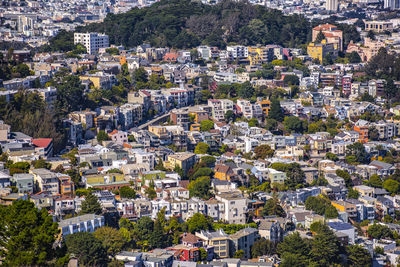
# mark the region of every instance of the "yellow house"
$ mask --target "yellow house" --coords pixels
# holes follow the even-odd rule
[[[122,66],[123,64],[127,63],[126,58],[126,56],[119,56],[120,65]]]
[[[79,77],[81,81],[85,80],[89,80],[94,84],[92,85],[96,88],[101,88],[101,80],[102,80],[100,76],[95,76],[89,75],[91,76],[85,75],[83,75]]]
[[[190,129],[190,131],[200,131],[200,126],[202,126],[198,123],[193,123],[195,124],[191,124]]]
[[[315,59],[319,59],[320,62],[322,62],[323,58],[327,56],[330,53],[333,59],[337,57],[338,53],[338,48],[337,44],[331,43],[327,43],[327,41],[322,39],[321,43],[312,43],[314,42],[309,43],[309,44],[307,48],[307,53],[311,58]]]
[[[214,169],[215,172],[214,177],[217,179],[225,181],[231,181],[232,177],[235,175],[231,168],[229,166],[225,165],[216,165]]]
[[[267,49],[264,47],[260,47],[254,46],[256,47],[248,47],[248,54],[249,54],[248,58],[250,62],[250,65],[260,65],[263,63],[268,61],[268,49]]]
[[[169,169],[173,169],[177,166],[182,169],[186,174],[192,166],[193,167],[196,162],[196,155],[193,153],[185,152],[181,152],[183,153],[177,153],[170,155],[168,155],[168,159],[164,162],[164,166]]]
[[[267,99],[263,100],[262,98],[258,98],[257,103],[261,106],[263,113],[264,116],[267,117],[268,117],[269,111],[270,111],[271,103],[269,99]]]

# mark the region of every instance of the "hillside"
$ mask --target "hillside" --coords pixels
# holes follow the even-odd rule
[[[267,44],[278,44],[288,47],[296,47],[307,42],[310,37],[311,25],[306,19],[298,15],[284,16],[280,11],[268,9],[264,7],[251,5],[246,2],[235,2],[227,0],[215,6],[211,6],[187,0],[163,0],[151,6],[140,9],[136,8],[124,14],[109,14],[102,23],[97,23],[78,28],[77,31],[84,32],[88,31],[99,32],[104,32],[109,35],[111,43],[128,47],[139,45],[145,42],[150,42],[152,46],[161,47],[190,48],[202,44],[223,47],[230,43],[235,43],[244,45]]]

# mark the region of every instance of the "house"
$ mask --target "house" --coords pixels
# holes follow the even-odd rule
[[[394,173],[396,169],[394,165],[383,162],[382,161],[374,160],[369,165],[377,168],[377,175],[381,176],[382,177],[386,177],[393,174]]]
[[[51,194],[47,192],[40,192],[36,194],[30,196],[29,200],[34,203],[36,208],[41,209],[43,208],[50,211],[50,210],[54,210],[55,203],[54,202],[54,196]]]
[[[42,138],[40,139],[32,139],[32,143],[35,148],[35,151],[40,157],[45,158],[52,157],[53,155],[53,139],[51,138]]]
[[[196,155],[193,153],[185,152],[181,152],[183,153],[177,153],[170,155],[168,155],[167,159],[168,160],[164,162],[164,166],[172,170],[176,167],[178,167],[182,169],[184,173],[187,173],[191,167],[193,167],[196,161]]]
[[[374,197],[374,188],[364,185],[360,185],[358,186],[354,186],[353,189],[359,192],[361,196],[368,197]]]
[[[358,120],[355,124],[353,128],[353,130],[359,133],[359,142],[364,143],[368,142],[368,138],[369,122],[368,122],[364,120]]]
[[[279,242],[283,240],[283,237],[284,231],[279,222],[276,221],[272,219],[265,219],[261,220],[259,225],[258,230],[260,237],[265,238],[274,242]]]
[[[310,184],[314,181],[317,180],[319,175],[318,170],[317,168],[311,167],[305,166],[307,167],[302,167],[301,169],[304,173],[306,178],[306,182]]]
[[[228,223],[233,224],[245,224],[246,222],[247,204],[247,200],[244,196],[239,193],[234,192],[232,193],[221,193],[215,196],[216,200],[221,201],[225,206],[225,211],[224,215],[222,219],[223,220]]]
[[[356,235],[355,233],[355,229],[351,224],[343,222],[339,222],[328,222],[327,226],[328,225],[334,232],[338,232],[347,235],[349,240],[350,244],[354,244]]]
[[[285,172],[278,171],[274,169],[270,168],[268,168],[268,177],[271,182],[271,184],[277,183],[279,184],[283,184],[285,181],[287,177]]]
[[[6,188],[11,186],[11,181],[10,183],[11,176],[4,172],[0,171],[0,188]]]
[[[358,218],[357,217],[357,210],[356,205],[346,201],[332,201],[331,204],[333,206],[339,211],[347,213],[349,218],[354,219]]]
[[[309,215],[306,215],[305,220],[305,227],[306,229],[310,229],[310,227],[313,223],[318,222],[325,223],[325,217],[317,214],[313,214]]]
[[[79,232],[87,232],[91,233],[93,232],[98,228],[105,226],[105,221],[104,216],[92,214],[87,214],[79,216],[68,219],[62,220],[58,223],[59,228],[61,231],[61,236],[64,237],[70,234],[73,234]]]
[[[258,233],[257,229],[253,228],[244,228],[246,229],[242,229],[237,232],[228,236],[231,242],[230,247],[230,255],[233,255],[235,251],[242,250],[244,251],[244,257],[248,259],[252,258],[251,253],[251,248],[258,237]]]
[[[59,181],[60,189],[60,193],[63,195],[73,195],[75,190],[75,186],[70,176],[64,174],[58,175],[60,174],[57,174]]]
[[[108,134],[112,141],[117,144],[121,144],[121,145],[128,142],[128,134],[126,133],[128,132],[115,130]]]
[[[203,240],[203,245],[212,246],[214,247],[214,251],[217,257],[222,258],[229,258],[230,254],[230,240],[228,235],[221,229],[218,230],[214,232],[204,231],[196,232],[195,235]]]
[[[32,174],[19,173],[15,173],[11,179],[12,183],[17,187],[18,191],[18,193],[25,193],[32,194],[34,191],[34,178]]]
[[[33,175],[35,184],[35,189],[36,187],[39,191],[48,192],[54,195],[55,195],[59,193],[59,182],[58,178],[55,173],[43,168],[38,168],[40,169],[32,169],[28,171]]]
[[[232,181],[235,176],[235,174],[229,165],[216,165],[214,169],[215,174],[214,175],[215,178],[224,181]]]

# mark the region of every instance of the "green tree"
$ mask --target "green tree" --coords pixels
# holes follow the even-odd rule
[[[346,148],[346,160],[347,158],[348,157],[353,156],[356,162],[364,164],[368,164],[370,162],[370,158],[368,154],[365,149],[364,145],[362,143],[358,142],[355,143],[350,145],[349,144]]]
[[[200,128],[202,132],[209,131],[212,129],[214,129],[214,122],[210,120],[204,120],[200,122]]]
[[[278,126],[278,122],[274,119],[267,119],[266,122],[265,128],[270,131],[276,130],[277,126]]]
[[[330,160],[335,161],[335,162],[339,160],[338,156],[337,155],[330,152],[327,152],[325,156],[326,158]]]
[[[323,39],[324,40],[325,39],[325,35],[321,32],[323,31],[320,31],[317,36],[314,42],[317,43],[321,43]]]
[[[389,192],[393,194],[397,194],[399,192],[400,188],[400,182],[396,180],[390,179],[388,179],[383,182],[383,188]]]
[[[148,187],[145,191],[146,196],[150,199],[153,199],[157,197],[157,195],[155,189],[152,187]]]
[[[319,266],[328,266],[331,264],[339,261],[339,242],[335,234],[326,225],[325,229],[324,229],[316,234],[311,243],[311,249],[310,254],[312,262]]]
[[[285,180],[285,184],[288,188],[293,190],[297,188],[301,187],[305,185],[305,175],[303,171],[301,170],[301,166],[297,163],[286,164],[282,163],[273,163],[271,166],[273,169],[284,172],[286,173],[287,179]]]
[[[150,217],[144,216],[137,221],[137,222],[134,226],[134,234],[137,240],[138,245],[144,248],[150,245],[148,245],[148,241],[154,229],[154,223]]]
[[[0,206],[0,256],[2,259],[2,264],[6,266],[41,266],[48,265],[51,260],[56,256],[56,252],[53,247],[57,233],[59,232],[57,223],[53,222],[52,218],[48,213],[46,209],[39,210],[35,208],[33,202],[19,200],[8,206]]]
[[[371,175],[370,179],[369,177],[368,185],[376,188],[382,188],[383,184],[381,177],[379,175],[373,174],[375,175]]]
[[[361,96],[361,99],[359,100],[372,103],[375,103],[375,101],[374,97],[370,95],[366,92]]]
[[[268,216],[275,215],[279,217],[286,217],[286,213],[280,204],[278,197],[275,194],[273,197],[267,200],[262,211],[262,215],[264,216]]]
[[[351,175],[345,170],[339,169],[337,170],[336,171],[336,175],[344,179],[345,182],[347,187],[353,186],[352,185]]]
[[[292,132],[299,133],[303,133],[308,128],[307,123],[308,122],[299,119],[299,118],[295,116],[291,116],[289,117],[285,117],[283,124],[284,124],[286,130],[292,133]]]
[[[100,130],[97,135],[97,137],[96,137],[98,142],[100,143],[104,141],[110,140],[110,138],[106,132],[102,130]]]
[[[251,98],[254,94],[254,87],[249,83],[251,82],[247,81],[242,84],[241,84],[237,93],[240,98],[248,99]]]
[[[248,123],[249,127],[258,127],[259,125],[259,123],[257,119],[255,118],[251,118]]]
[[[323,63],[324,67],[326,65],[332,65],[334,62],[332,56],[331,52],[330,54],[329,52],[323,59]]]
[[[199,248],[200,254],[200,261],[205,261],[207,259],[208,255],[207,251],[203,248],[201,248],[203,247]]]
[[[359,193],[358,191],[353,189],[354,188],[350,188],[348,189],[348,193],[347,197],[351,199],[358,199],[360,194]]]
[[[367,230],[368,235],[375,239],[388,239],[386,238],[392,239],[393,237],[393,235],[390,229],[385,225],[379,224],[375,224],[370,225]]]
[[[207,167],[211,168],[215,166],[216,158],[212,156],[203,156],[202,158],[201,156],[200,163],[205,165]]]
[[[234,257],[235,258],[239,258],[240,259],[244,257],[244,251],[242,250],[239,250],[235,251],[233,258]]]
[[[195,180],[199,177],[206,176],[211,177],[213,174],[213,170],[211,168],[205,167],[204,167],[197,169],[197,170],[194,174],[190,176],[190,180]]]
[[[190,182],[188,186],[189,192],[191,197],[198,197],[204,199],[208,199],[212,197],[212,193],[210,192],[211,188],[211,182],[210,177],[206,176],[202,176],[193,181]]]
[[[118,48],[107,48],[106,51],[106,53],[109,53],[111,55],[119,55],[119,51]]]
[[[231,110],[228,110],[225,114],[224,116],[225,120],[225,121],[230,122],[230,121],[234,121],[236,116],[235,117],[235,113]]]
[[[299,77],[296,75],[285,75],[284,80],[283,80],[286,85],[288,86],[299,85]]]
[[[272,255],[276,253],[276,244],[270,240],[264,239],[266,238],[261,238],[254,242],[253,246],[251,248],[251,254],[253,258],[257,258],[257,257],[265,255]]]
[[[122,250],[125,245],[127,241],[124,237],[121,232],[114,228],[105,226],[107,227],[102,227],[97,229],[94,233],[94,237],[101,242],[101,243],[107,254],[113,256]]]
[[[305,206],[307,210],[311,210],[320,215],[324,215],[328,218],[336,218],[338,217],[338,213],[335,207],[332,206],[329,200],[319,196],[312,196],[308,197],[305,203]]]
[[[325,217],[329,219],[337,218],[338,216],[338,212],[336,208],[334,206],[330,205],[326,207],[325,212]]]
[[[368,139],[372,141],[376,141],[379,140],[379,131],[374,127],[370,127],[368,130]]]
[[[85,89],[80,80],[78,76],[69,75],[62,78],[61,81],[55,84],[57,91],[56,110],[60,111],[62,114],[66,114],[72,111],[76,111],[81,110],[85,107],[86,103],[86,97],[85,99],[84,89]]]
[[[69,235],[67,235],[65,239],[65,243],[69,254],[73,254],[78,260],[79,263],[85,266],[107,266],[107,256],[106,251],[103,247],[101,242],[95,238],[92,233],[84,232],[79,232]]]
[[[51,164],[42,159],[38,159],[40,160],[37,160],[33,162],[33,166],[35,169],[42,168],[49,169],[51,168]]]
[[[310,252],[310,248],[309,244],[304,241],[300,236],[300,235],[297,231],[291,234],[290,234],[284,238],[282,242],[278,244],[277,251],[284,263],[285,262],[284,266],[289,266],[288,262],[294,263],[296,264],[291,266],[308,266],[308,256]],[[295,259],[295,261],[292,260]]]
[[[319,233],[320,232],[324,230],[322,229],[326,226],[320,221],[317,221],[313,223],[310,226],[310,231],[315,233]]]
[[[187,221],[188,227],[188,231],[192,233],[199,232],[202,230],[207,231],[205,230],[210,230],[212,227],[212,218],[207,217],[201,213],[196,213]]]
[[[136,69],[133,74],[133,78],[136,83],[147,83],[148,81],[148,76],[147,71],[143,68],[145,67],[140,67]]]
[[[21,170],[22,173],[27,173],[29,171],[30,167],[30,166],[29,162],[17,162],[9,165],[10,170],[13,169],[17,169]]]
[[[136,194],[135,190],[128,186],[124,186],[119,189],[119,191],[120,197],[125,198],[134,199],[136,198]]]
[[[281,122],[284,120],[284,116],[280,103],[280,101],[276,99],[272,99],[271,102],[271,108],[269,112],[269,118],[272,119],[277,120],[275,121]]]
[[[272,157],[274,154],[274,149],[273,151],[269,145],[259,145],[254,149],[255,157],[258,159],[263,159]]]
[[[355,51],[354,51],[350,53],[345,56],[349,59],[349,63],[360,63],[362,60],[358,53]]]
[[[100,203],[98,200],[97,196],[94,195],[90,193],[91,194],[86,195],[85,199],[86,200],[82,201],[81,208],[81,214],[99,214],[102,212],[102,208]]]
[[[210,147],[207,143],[201,142],[199,142],[196,146],[194,152],[196,154],[210,154]]]

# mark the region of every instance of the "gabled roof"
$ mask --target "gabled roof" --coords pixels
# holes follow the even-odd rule
[[[47,147],[52,143],[53,139],[51,138],[42,138],[40,139],[32,139],[32,144],[36,146],[36,147],[40,147],[45,148]]]
[[[231,168],[229,166],[225,165],[216,165],[214,169],[215,172],[225,173],[226,175],[230,170],[231,172]]]

